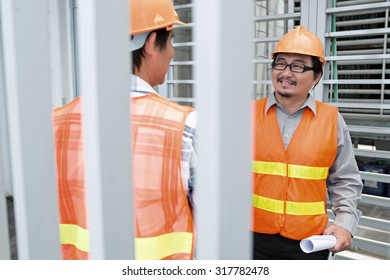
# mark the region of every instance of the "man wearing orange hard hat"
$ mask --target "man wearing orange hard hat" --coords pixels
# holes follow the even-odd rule
[[[167,71],[174,54],[172,42],[174,24],[185,25],[180,20],[170,0],[129,0],[130,12],[129,49],[132,53],[133,65],[133,73],[130,78],[131,111],[133,150],[133,171],[134,192],[135,236],[135,259],[148,259],[152,260],[163,259],[182,260],[194,258],[195,231],[190,202],[192,189],[191,174],[191,164],[196,161],[193,145],[193,138],[197,117],[196,112],[190,107],[179,105],[160,96],[153,88],[164,82]],[[84,159],[82,138],[81,111],[82,98],[79,97],[69,103],[54,110],[53,115],[56,155],[57,181],[60,206],[60,228],[62,252],[63,259],[88,259],[89,247],[89,235],[85,202],[84,169]]]
[[[361,197],[362,183],[348,129],[343,118],[337,108],[315,100],[309,93],[319,82],[323,74],[323,68],[326,63],[322,43],[318,37],[302,26],[297,26],[281,38],[272,54],[272,80],[274,91],[269,97],[253,101],[252,127],[253,131],[252,161],[253,183],[252,230],[254,234],[253,259],[328,259],[330,252],[337,253],[350,247],[352,237],[356,230],[361,213],[357,208]],[[334,235],[336,239],[334,247],[309,253],[304,253],[300,247],[300,241],[314,235]],[[335,215],[334,224],[329,226],[327,212],[327,195],[332,205],[332,210]]]

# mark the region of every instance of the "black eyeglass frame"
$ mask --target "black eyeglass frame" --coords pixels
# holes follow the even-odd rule
[[[305,65],[301,63],[293,62],[289,64],[283,61],[279,61],[279,63],[284,63],[285,65],[286,66],[282,69],[279,69],[275,68],[275,59],[271,64],[272,69],[280,71],[284,71],[287,67],[289,67],[291,72],[298,73],[303,73],[307,71],[313,71],[314,69],[314,67],[310,67]],[[292,70],[292,67],[290,66],[294,65],[295,64],[303,65],[303,67],[302,71],[298,71]]]

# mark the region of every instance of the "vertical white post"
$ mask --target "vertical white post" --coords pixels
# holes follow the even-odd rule
[[[322,42],[325,52],[325,57],[327,54],[327,49],[326,40],[325,35],[327,24],[329,24],[327,21],[327,16],[326,12],[327,2],[329,1],[325,1],[317,0],[317,6],[316,4],[317,13],[316,22],[317,24],[316,29],[316,33]],[[326,69],[323,69],[324,71],[323,77],[321,79],[318,85],[316,86],[314,94],[315,94],[315,98],[320,101],[324,101],[324,87],[323,83],[324,77],[327,73]],[[329,61],[326,66],[328,70],[329,68]]]
[[[326,26],[326,15],[325,11],[326,7],[326,1],[320,0],[301,0],[301,25],[308,29],[319,37],[323,44],[325,49],[325,39],[324,35]],[[323,79],[321,79],[318,85],[317,85],[312,93],[316,100],[323,101],[323,92],[324,92],[322,83]]]
[[[51,123],[51,107],[49,55],[48,20],[48,0],[1,0],[1,10],[6,88],[6,94],[9,125],[15,209],[16,228],[18,248],[18,255],[20,259],[60,259],[60,254],[58,223],[58,209],[54,165],[54,153]]]
[[[6,202],[5,189],[6,183],[5,174],[6,172],[4,167],[6,162],[8,162],[8,157],[4,156],[5,147],[5,143],[9,144],[8,143],[8,133],[6,119],[5,90],[4,71],[3,52],[2,43],[3,39],[2,36],[1,27],[0,30],[0,260],[6,260],[10,259],[10,243],[9,234],[8,219]],[[2,24],[0,20],[0,27]],[[1,11],[1,4],[0,9]]]
[[[84,139],[86,156],[86,173],[88,224],[90,235],[90,259],[134,259],[133,211],[131,153],[130,121],[129,72],[128,33],[129,27],[128,0],[107,1],[103,0],[83,0],[78,2],[78,32],[80,67],[80,90],[82,98]]]
[[[317,34],[317,30],[319,23],[319,18],[318,18],[321,14],[325,14],[325,9],[326,1],[320,0],[301,0],[301,25],[308,29],[313,33],[319,35]],[[323,10],[318,9],[320,6]]]
[[[195,193],[197,205],[196,212],[196,227],[198,231],[198,238],[197,259],[249,259],[251,249],[250,220],[250,208],[251,204],[250,193],[251,186],[250,135],[250,102],[253,89],[251,85],[253,74],[251,61],[253,49],[253,1],[199,0],[195,2],[195,25],[196,93],[199,115],[198,136],[199,166]]]
[[[4,66],[4,52],[3,47],[4,41],[4,37],[2,33],[3,26],[2,20],[0,20],[0,147],[2,155],[1,154],[0,160],[2,160],[4,186],[4,190],[7,195],[13,195],[12,186],[12,178],[11,171],[9,134],[8,127],[8,122],[5,85],[6,85],[5,79]],[[0,4],[0,16],[1,14],[1,6]]]
[[[69,0],[49,0],[49,27],[51,52],[50,63],[52,79],[51,90],[52,93],[53,107],[61,106],[75,97],[75,93],[73,92],[71,66],[72,59],[71,52],[70,13],[70,7]]]

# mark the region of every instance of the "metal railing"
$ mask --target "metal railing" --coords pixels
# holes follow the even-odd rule
[[[364,211],[359,223],[358,230],[352,241],[352,245],[350,249],[336,254],[336,259],[390,259],[390,222],[387,214],[378,217],[375,213],[377,209],[384,213],[390,213],[390,198],[363,194],[361,203],[364,207],[366,211]],[[327,209],[331,224],[334,220],[334,216],[331,210]]]

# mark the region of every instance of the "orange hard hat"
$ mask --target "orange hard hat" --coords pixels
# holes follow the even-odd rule
[[[172,29],[174,24],[187,25],[180,20],[174,8],[171,0],[129,0],[130,14],[130,23],[129,34],[137,34],[144,33],[163,28],[165,27],[168,30]]]
[[[322,44],[319,38],[314,34],[307,29],[301,26],[297,26],[292,30],[287,33],[280,39],[272,53],[272,59],[275,59],[275,54],[280,53],[294,53],[308,55],[316,57],[320,60],[323,66],[325,66],[326,62],[324,55],[324,49]]]

